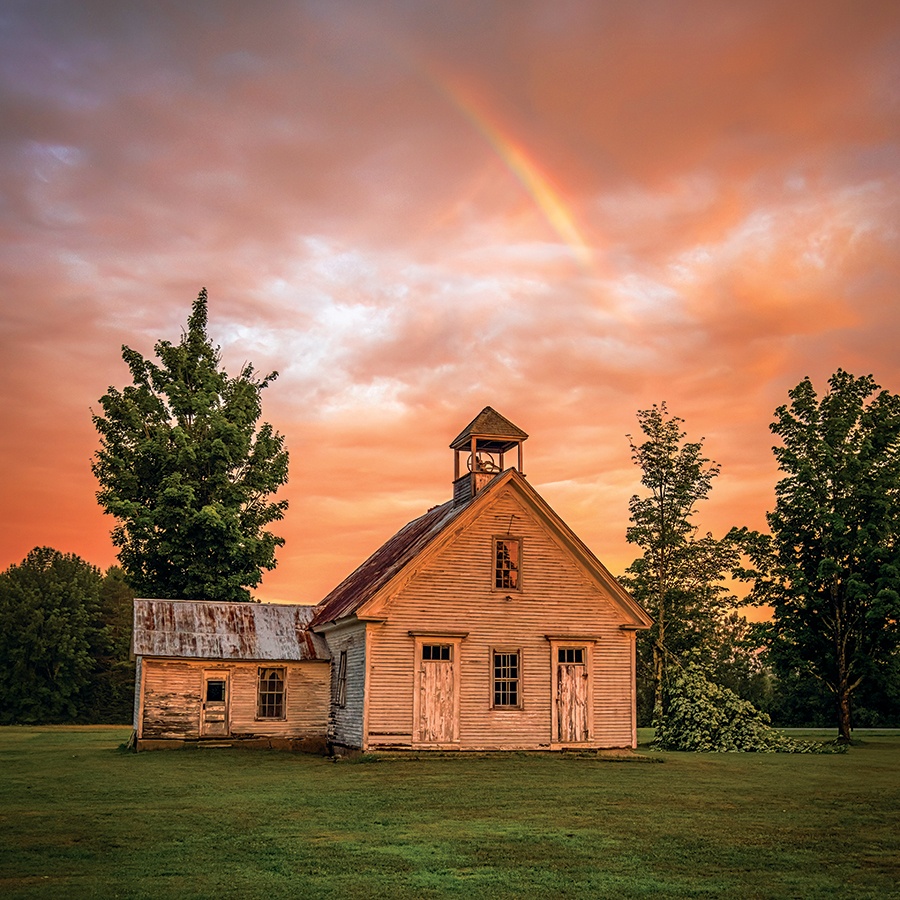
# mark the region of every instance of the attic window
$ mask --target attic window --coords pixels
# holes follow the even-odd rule
[[[284,680],[285,672],[283,668],[259,668],[259,674],[257,719],[284,719]]]
[[[521,540],[516,538],[506,537],[494,539],[494,588],[501,590],[520,590],[520,574]]]

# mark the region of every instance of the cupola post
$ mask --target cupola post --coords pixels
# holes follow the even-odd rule
[[[523,475],[523,444],[528,435],[488,405],[449,445],[454,451],[454,467],[453,498],[455,502],[465,502],[473,497],[504,470],[506,454],[515,448],[517,452],[516,470]],[[460,457],[465,454],[464,463]]]

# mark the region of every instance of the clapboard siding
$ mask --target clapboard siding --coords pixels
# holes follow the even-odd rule
[[[460,644],[459,748],[548,748],[554,741],[552,730],[554,693],[551,645],[546,636],[574,635],[597,638],[590,652],[592,747],[619,747],[634,744],[632,633],[620,630],[624,616],[534,513],[509,490],[426,564],[389,602],[387,621],[378,627],[369,665],[368,747],[414,743],[415,638],[412,633],[468,633]],[[521,651],[521,709],[492,709],[492,649]],[[507,534],[522,539],[521,591],[493,590],[493,538]]]
[[[326,733],[329,696],[329,667],[327,662],[303,664],[282,664],[266,662],[235,666],[232,670],[231,689],[231,733],[235,736],[248,735],[296,738],[322,736]],[[268,668],[281,666],[285,669],[285,719],[257,719],[258,673],[260,666]]]
[[[143,709],[141,735],[142,739],[195,739],[199,737],[199,729],[203,672],[208,665],[184,662],[142,659]]]
[[[331,710],[328,736],[334,743],[353,748],[361,748],[363,744],[363,726],[365,715],[366,666],[366,624],[355,621],[340,625],[328,630],[327,639],[332,658],[330,692]],[[338,701],[340,657],[342,652],[347,652],[347,662],[344,706],[339,706]]]
[[[329,696],[329,666],[327,661],[222,663],[214,661],[174,661],[143,658],[141,662],[143,706],[140,734],[142,740],[199,739],[201,705],[205,671],[229,672],[229,696],[228,701],[229,737],[276,737],[297,739],[325,737]],[[257,719],[258,672],[261,665],[285,669],[285,719]]]

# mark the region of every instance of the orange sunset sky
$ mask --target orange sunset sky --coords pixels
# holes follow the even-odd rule
[[[245,360],[281,376],[264,394],[264,417],[285,435],[292,462],[280,563],[257,591],[259,598],[315,602],[402,524],[450,496],[453,437],[488,403],[527,432],[525,472],[539,491],[616,575],[637,555],[625,542],[628,497],[639,488],[626,435],[636,430],[635,411],[664,400],[723,470],[697,522],[718,536],[734,523],[763,528],[776,477],[768,425],[790,388],[808,374],[821,389],[838,366],[900,392],[900,2],[793,0],[474,2],[172,2],[1,0],[0,10],[0,568],[19,561],[35,545],[48,545],[106,567],[116,561],[89,464],[98,442],[89,416],[108,386],[127,384],[122,343],[149,355],[157,338],[177,340],[201,285],[210,291],[210,333],[232,375]]]

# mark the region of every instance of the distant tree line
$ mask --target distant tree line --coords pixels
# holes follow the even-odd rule
[[[20,564],[13,565],[0,574],[0,724],[63,723],[128,723],[132,717],[135,671],[130,655],[134,595],[118,567],[110,568],[105,574],[75,555],[61,553],[46,546],[33,549]]]

